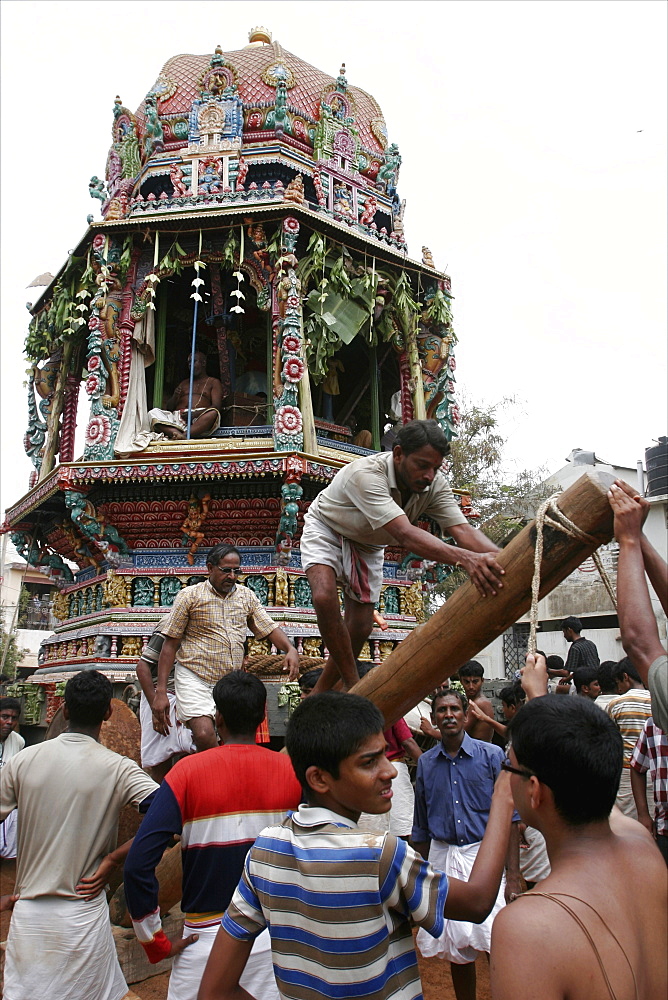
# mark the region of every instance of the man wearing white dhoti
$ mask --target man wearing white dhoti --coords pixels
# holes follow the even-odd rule
[[[120,1000],[129,993],[118,962],[103,888],[112,869],[124,859],[131,842],[116,848],[119,811],[129,803],[144,812],[158,786],[131,760],[107,749],[98,742],[102,722],[111,716],[112,685],[103,674],[93,670],[79,673],[68,681],[65,692],[64,714],[69,726],[65,733],[55,739],[22,750],[0,771],[0,820],[18,807],[16,902],[12,915],[6,951],[4,1000],[33,1000],[37,997],[62,1000]]]
[[[432,722],[441,732],[441,743],[421,756],[418,761],[415,795],[415,809],[412,841],[415,848],[435,867],[460,880],[468,881],[488,821],[494,784],[504,758],[504,752],[497,746],[471,738],[465,731],[468,703],[465,694],[446,688],[436,693],[432,705]],[[506,863],[506,875],[491,913],[482,924],[446,919],[441,936],[435,939],[419,930],[417,938],[418,949],[426,957],[438,957],[450,961],[453,984],[457,1000],[475,1000],[476,992],[475,962],[480,953],[490,953],[492,920],[508,899],[520,892],[519,867],[519,814],[515,813]]]

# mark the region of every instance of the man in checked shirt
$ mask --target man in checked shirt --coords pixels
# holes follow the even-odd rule
[[[181,590],[174,603],[159,660],[156,692],[152,705],[154,727],[163,729],[168,723],[167,679],[173,666],[177,717],[190,727],[198,752],[218,746],[214,725],[215,707],[212,692],[214,685],[225,673],[242,668],[247,625],[257,638],[266,638],[286,655],[286,667],[291,681],[297,678],[299,670],[299,654],[281,628],[276,625],[250,589],[236,584],[240,571],[240,553],[232,545],[219,544],[212,549],[207,558],[208,579],[201,583]]]

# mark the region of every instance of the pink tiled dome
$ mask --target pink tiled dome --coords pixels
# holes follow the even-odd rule
[[[223,53],[225,66],[233,71],[241,100],[246,107],[275,103],[276,89],[263,79],[266,70],[279,62],[293,75],[294,83],[288,90],[287,103],[313,119],[318,119],[321,100],[326,91],[336,88],[336,78],[324,72],[284,49],[275,41],[270,43],[250,45],[241,49]],[[200,97],[200,83],[211,64],[211,55],[180,54],[170,58],[162,69],[154,90],[158,96],[158,112],[161,117],[179,115],[187,116],[194,100]],[[356,124],[362,147],[378,156],[387,145],[385,124],[380,107],[372,96],[357,87],[348,86],[346,93],[353,103]],[[142,133],[144,122],[144,101],[137,110],[137,117]]]

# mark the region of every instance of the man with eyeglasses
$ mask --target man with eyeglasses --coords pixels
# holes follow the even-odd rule
[[[415,806],[412,842],[415,849],[436,868],[455,878],[468,880],[480,848],[488,821],[495,781],[503,765],[504,753],[498,746],[471,738],[465,730],[468,705],[466,695],[454,689],[438,689],[433,698],[431,719],[441,736],[441,742],[418,759],[415,789]],[[515,812],[506,860],[506,882],[502,882],[495,904],[486,920],[480,924],[446,919],[440,937],[434,938],[420,929],[415,942],[424,957],[436,957],[449,961],[456,1000],[476,1000],[476,959],[483,953],[489,953],[492,921],[504,904],[521,892],[519,865],[519,815]]]
[[[234,546],[219,544],[212,549],[207,558],[208,579],[199,584],[182,589],[174,602],[158,663],[158,675],[152,709],[156,727],[168,726],[169,701],[167,695],[167,680],[173,666],[177,717],[191,729],[198,752],[218,746],[213,722],[216,709],[212,694],[215,683],[228,672],[242,668],[247,625],[258,639],[267,639],[286,655],[286,666],[291,681],[297,678],[299,670],[299,654],[281,628],[277,626],[251,590],[236,583],[241,572],[239,552]]]
[[[587,698],[547,695],[547,668],[543,657],[528,655],[522,681],[529,700],[510,722],[510,761],[502,766],[509,774],[514,803],[524,821],[544,834],[552,872],[536,887],[498,914],[493,926],[491,958],[491,992],[496,1000],[597,1000],[665,997],[668,993],[668,977],[665,959],[666,925],[666,867],[649,833],[637,822],[623,815],[614,805],[622,764],[622,737],[611,719]]]

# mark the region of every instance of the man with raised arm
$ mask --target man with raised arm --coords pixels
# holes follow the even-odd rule
[[[651,545],[642,530],[650,505],[627,484],[618,479],[607,494],[614,513],[614,532],[619,545],[617,580],[618,617],[623,647],[651,694],[653,720],[664,732],[668,732],[668,658],[659,638],[657,623],[653,612],[645,575],[646,573],[661,603],[664,613],[668,614],[668,566]]]
[[[353,461],[337,473],[330,485],[315,498],[306,514],[300,548],[302,564],[310,585],[320,633],[330,653],[315,691],[328,689],[341,680],[346,689],[357,683],[356,658],[372,629],[374,606],[380,596],[385,547],[395,544],[427,560],[463,567],[483,596],[497,594],[504,571],[495,559],[496,545],[466,521],[440,468],[451,447],[436,420],[414,420],[402,426],[392,452],[383,452]],[[454,539],[455,545],[448,544],[415,524],[418,520],[430,518]],[[337,592],[337,582],[344,590],[345,615],[342,620]]]
[[[528,656],[522,682],[530,700],[516,715],[509,727],[512,742],[508,766],[515,805],[525,822],[540,830],[546,841],[552,872],[537,889],[526,893],[498,914],[492,931],[491,986],[495,1000],[632,1000],[667,996],[668,986],[665,958],[666,924],[666,867],[648,832],[613,808],[621,767],[621,736],[610,719],[587,698],[547,695],[547,674],[544,658]]]

